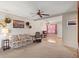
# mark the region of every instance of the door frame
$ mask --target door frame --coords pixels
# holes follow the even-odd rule
[[[49,23],[47,23],[46,26],[47,30],[47,34],[49,34],[48,31],[48,27]],[[57,24],[55,24],[56,27],[55,34],[57,34]],[[51,32],[50,34],[52,34]]]
[[[77,2],[77,11],[78,15],[77,13],[78,19],[78,27],[77,25],[78,31],[78,48],[79,46],[79,2]]]

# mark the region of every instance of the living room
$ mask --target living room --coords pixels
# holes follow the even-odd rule
[[[51,1],[53,2],[47,1],[49,2],[43,1],[33,1],[35,2],[29,1],[0,1],[0,49],[1,47],[0,52],[1,52],[0,57],[19,57],[17,58],[23,57],[28,58],[26,57],[32,58],[32,57],[36,58],[43,57],[52,57],[50,58],[57,57],[78,57],[77,55],[78,43],[77,39],[78,41],[77,33],[78,35],[77,25],[78,27],[77,18],[77,1],[65,1],[67,2],[61,1]],[[52,6],[50,9],[51,4]],[[49,52],[49,53],[47,52],[48,50]],[[7,52],[7,56],[6,54]],[[16,56],[15,54],[16,52]],[[70,50],[72,51],[69,51]],[[59,52],[56,52],[57,51]]]

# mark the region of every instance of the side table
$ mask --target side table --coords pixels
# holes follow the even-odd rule
[[[10,49],[9,43],[9,39],[4,39],[6,40],[2,40],[2,47],[3,51],[8,50],[6,49]]]

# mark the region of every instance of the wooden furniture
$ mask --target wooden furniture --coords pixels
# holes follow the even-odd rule
[[[42,37],[45,38],[47,37],[47,32],[45,31],[42,32]]]
[[[2,47],[3,51],[8,50],[6,49],[10,49],[9,43],[9,39],[4,39],[6,40],[2,40]]]

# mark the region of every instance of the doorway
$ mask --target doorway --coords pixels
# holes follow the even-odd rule
[[[57,34],[57,24],[48,24],[47,27],[47,33],[50,34]]]

